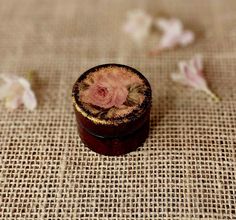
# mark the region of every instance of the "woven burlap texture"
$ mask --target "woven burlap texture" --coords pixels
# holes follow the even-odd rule
[[[3,103],[0,104],[0,169],[1,173],[0,192],[0,220],[19,219],[65,219],[94,220],[205,219],[236,219],[236,70],[236,1],[214,0],[169,1],[101,0],[74,1],[0,0],[0,73],[17,73],[21,75],[32,69],[39,71],[34,86],[38,100],[38,107],[36,111],[30,112],[22,108],[14,112],[6,110]],[[93,66],[108,62],[122,63],[138,69],[149,79],[153,92],[153,106],[151,114],[151,128],[149,137],[143,146],[136,151],[124,156],[116,157],[101,156],[87,149],[81,142],[78,136],[71,98],[71,91],[73,84],[82,72]],[[186,26],[197,34],[197,41],[188,47],[172,50],[155,57],[147,57],[147,48],[157,43],[157,39],[154,35],[143,48],[139,48],[120,30],[127,11],[136,8],[141,8],[153,15],[179,17]],[[204,57],[206,77],[212,90],[222,98],[221,103],[215,103],[208,99],[205,94],[172,83],[169,78],[170,73],[177,70],[177,62],[183,59],[188,59],[196,53],[201,53]]]

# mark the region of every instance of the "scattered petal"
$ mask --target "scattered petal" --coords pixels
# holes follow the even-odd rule
[[[7,95],[9,91],[10,87],[8,84],[3,84],[5,85],[0,86],[0,100],[4,100],[2,99],[6,98]]]
[[[203,74],[203,63],[201,55],[196,55],[189,61],[182,61],[178,64],[180,72],[178,73],[173,73],[171,76],[172,80],[181,84],[184,85],[192,87],[197,90],[203,91],[210,95],[214,100],[219,101],[219,98],[214,94],[211,91],[208,87],[204,77]]]
[[[19,77],[18,80],[18,81],[24,88],[25,89],[27,90],[30,89],[31,85],[30,86],[30,82],[23,78]]]
[[[7,75],[3,74],[1,75],[0,76],[1,81],[2,79],[2,83],[0,85],[0,100],[1,100],[5,99],[6,103],[5,104],[7,108],[12,109],[16,109],[22,105],[23,103],[27,109],[32,110],[36,108],[37,104],[36,98],[34,93],[31,88],[30,82],[25,79],[25,78],[14,75]]]
[[[123,28],[124,32],[125,32],[130,35],[130,36],[136,43],[141,44],[142,42],[148,35],[149,34],[152,23],[152,17],[145,12],[145,11],[138,9],[128,12],[127,16],[127,20],[124,25]]]
[[[178,19],[174,18],[170,19],[165,19],[161,18],[156,21],[155,24],[163,33],[163,34],[156,48],[154,48],[151,52],[152,55],[158,54],[161,51],[173,48],[177,46],[186,46],[190,44],[194,41],[194,34],[193,32],[188,30],[184,30],[182,22]]]
[[[27,89],[29,90],[25,90],[22,98],[24,104],[27,109],[31,110],[31,111],[35,109],[37,105],[37,101],[35,95],[32,91],[33,90]]]
[[[193,32],[189,31],[185,31],[182,35],[180,39],[179,40],[179,44],[182,46],[186,46],[193,42],[194,40],[194,36]]]
[[[21,106],[21,104],[22,104],[19,96],[15,96],[17,97],[11,96],[13,97],[8,97],[6,100],[5,107],[6,105],[6,108],[13,110],[14,110]]]

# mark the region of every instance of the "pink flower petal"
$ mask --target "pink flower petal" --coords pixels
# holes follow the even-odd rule
[[[179,73],[173,73],[171,76],[172,80],[174,81],[194,88],[194,89],[203,91],[210,95],[211,95],[211,97],[218,101],[220,100],[212,93],[208,87],[205,79],[202,73],[203,66],[202,65],[202,59],[200,55],[198,55],[194,57],[194,58],[187,62],[186,61],[182,61],[178,64],[180,71]]]
[[[13,97],[8,97],[6,101],[6,108],[14,110],[21,106],[22,105],[22,101],[20,96],[11,96]]]
[[[19,107],[20,105],[25,104],[25,105],[28,109],[32,110],[36,107],[37,103],[36,98],[33,92],[30,87],[31,87],[29,82],[25,79],[16,75],[11,74],[11,75],[0,74],[0,79],[2,79],[4,83],[0,86],[0,99],[6,99],[6,107],[11,109],[15,109]]]
[[[26,108],[32,111],[33,110],[36,108],[37,104],[36,98],[33,92],[29,89],[27,90],[25,90],[22,97],[22,100]]]
[[[156,54],[161,51],[164,50],[168,49],[173,48],[179,45],[182,46],[186,46],[194,41],[194,33],[190,31],[186,31],[184,30],[182,22],[178,19],[174,18],[170,19],[159,19],[156,21],[156,25],[163,31],[163,34],[159,42],[158,46],[151,51],[151,54]]]
[[[175,73],[171,74],[171,76],[172,80],[183,85],[188,86],[189,85],[188,82],[184,76],[178,73]]]
[[[156,25],[164,32],[166,33],[167,32],[173,34],[178,34],[178,35],[182,32],[183,26],[180,20],[175,18],[167,19],[161,18],[156,21]]]
[[[0,86],[0,100],[1,100],[7,97],[8,94],[10,89],[10,85],[7,83]]]
[[[24,88],[25,89],[30,89],[31,86],[29,82],[25,79],[21,77],[19,77],[18,81]]]
[[[8,74],[9,75],[5,74],[0,74],[0,78],[6,83],[13,83],[13,82],[18,80],[18,77],[14,75],[10,74],[12,75]]]
[[[197,72],[202,73],[201,71],[203,70],[203,65],[202,56],[198,54],[194,56],[194,58],[190,60],[191,65],[193,66],[198,70],[200,70]]]
[[[147,36],[149,34],[152,22],[152,17],[145,12],[145,11],[139,9],[128,12],[127,20],[123,26],[123,31],[130,35],[130,36],[135,42],[140,44]]]
[[[159,20],[158,18],[155,22],[155,24],[161,31],[166,32],[169,28],[169,23],[167,19],[161,18]]]
[[[194,36],[193,32],[189,31],[184,31],[186,32],[182,33],[178,40],[180,45],[185,46],[186,46],[194,41]]]

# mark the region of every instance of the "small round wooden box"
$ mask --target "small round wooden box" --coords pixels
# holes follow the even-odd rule
[[[94,151],[101,154],[115,156],[122,155],[135,150],[143,144],[149,133],[149,126],[151,102],[151,88],[149,83],[145,77],[137,70],[128,66],[117,64],[104,64],[90,69],[83,73],[74,84],[72,94],[74,108],[76,116],[77,124],[80,137],[84,144]]]

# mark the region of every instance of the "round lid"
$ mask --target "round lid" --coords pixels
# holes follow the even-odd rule
[[[151,105],[151,90],[150,85],[146,78],[139,72],[131,67],[119,64],[105,64],[103,65],[97,66],[90,69],[80,76],[74,85],[72,93],[73,101],[76,110],[82,114],[82,115],[96,124],[113,125],[117,125],[133,121],[141,117]]]

